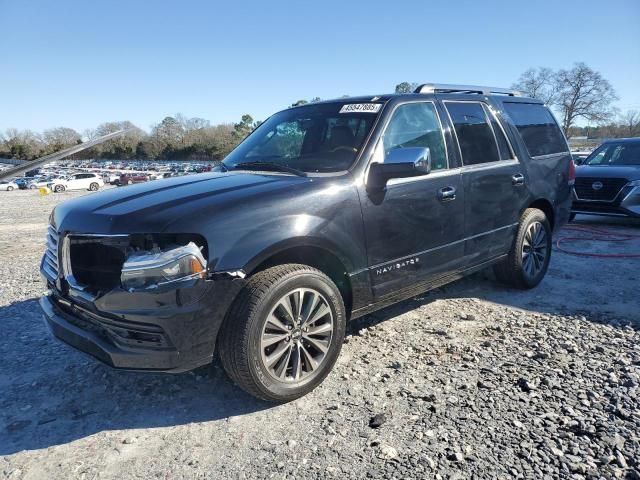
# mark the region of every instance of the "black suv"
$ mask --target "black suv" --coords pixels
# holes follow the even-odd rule
[[[640,138],[630,138],[613,140],[605,142],[588,156],[576,169],[575,189],[572,210],[572,218],[578,213],[583,214],[640,218]]]
[[[40,301],[46,322],[56,337],[118,369],[182,372],[212,362],[216,351],[230,377],[245,390],[262,399],[287,401],[308,393],[326,377],[339,355],[347,321],[488,266],[494,266],[499,279],[515,287],[532,288],[542,280],[550,260],[552,231],[569,219],[574,168],[566,141],[550,111],[541,102],[507,90],[481,87],[426,84],[411,94],[370,96],[315,103],[284,110],[268,118],[226,158],[216,172],[162,180],[94,194],[62,203],[51,213],[47,248],[40,268],[51,292]]]

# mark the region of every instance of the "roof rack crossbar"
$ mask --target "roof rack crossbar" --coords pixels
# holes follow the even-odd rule
[[[454,93],[469,94],[492,95],[522,96],[519,91],[505,88],[469,85],[439,84],[431,83],[427,83],[419,86],[415,89],[414,93],[428,94],[441,93]]]

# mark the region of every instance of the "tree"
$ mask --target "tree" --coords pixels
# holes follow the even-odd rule
[[[256,128],[259,124],[259,122],[254,121],[250,114],[246,114],[241,117],[241,122],[234,124],[235,133],[238,139],[243,139]]]
[[[513,84],[512,88],[517,90],[530,97],[536,98],[541,100],[548,105],[555,105],[557,99],[555,89],[555,74],[550,68],[542,67],[537,68],[530,68],[520,75],[518,81]]]
[[[590,121],[603,122],[611,118],[613,112],[611,105],[618,98],[612,86],[600,73],[593,70],[582,62],[575,64],[571,70],[560,70],[555,74],[554,87],[557,93],[557,106],[561,114],[563,130],[567,133],[577,119],[581,118]]]
[[[65,127],[58,127],[43,131],[42,137],[46,145],[44,151],[48,153],[52,153],[82,142],[81,135],[73,129]]]
[[[412,93],[415,91],[419,84],[418,83],[408,82],[403,82],[398,84],[397,84],[395,88],[395,93],[401,94],[408,93]]]
[[[620,125],[623,129],[624,135],[629,137],[640,136],[640,111],[634,110],[629,110],[621,117],[620,121]]]

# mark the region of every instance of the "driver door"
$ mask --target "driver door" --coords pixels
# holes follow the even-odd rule
[[[464,195],[459,168],[450,169],[443,129],[435,103],[431,101],[401,103],[393,111],[374,151],[372,162],[384,162],[386,156],[392,149],[410,147],[428,147],[431,155],[431,172],[425,175],[389,180],[385,188],[374,191],[362,185],[360,194],[367,246],[369,272],[375,301],[404,288],[442,276],[455,271],[462,261],[464,254]]]

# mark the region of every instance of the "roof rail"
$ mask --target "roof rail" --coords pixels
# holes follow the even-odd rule
[[[492,95],[499,94],[497,95],[519,96],[523,95],[519,91],[511,89],[483,86],[465,85],[443,84],[427,83],[419,86],[414,90],[414,93],[428,94],[439,93],[456,93],[469,94]]]

